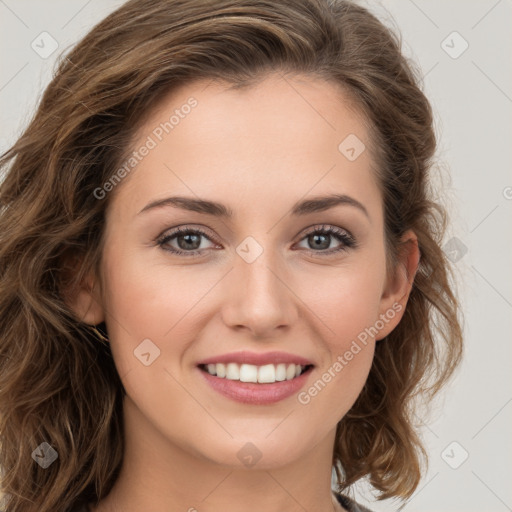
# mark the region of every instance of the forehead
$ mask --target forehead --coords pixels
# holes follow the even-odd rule
[[[144,146],[151,147],[138,162],[116,192],[115,202],[121,200],[129,210],[124,213],[130,214],[143,208],[146,202],[177,193],[215,199],[231,198],[233,207],[251,202],[285,204],[287,195],[293,202],[309,193],[336,192],[359,195],[361,201],[378,202],[380,197],[372,168],[371,145],[364,119],[341,89],[334,84],[315,78],[301,76],[285,77],[272,75],[251,86],[237,89],[226,83],[203,80],[185,85],[171,92],[155,106],[139,129],[133,144],[134,152]]]

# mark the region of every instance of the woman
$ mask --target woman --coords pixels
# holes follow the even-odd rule
[[[429,170],[436,147],[430,104],[420,89],[415,70],[401,54],[398,38],[364,8],[345,0],[214,0],[130,0],[98,25],[61,61],[32,122],[0,162],[6,173],[0,188],[0,351],[0,460],[6,512],[88,511],[365,510],[346,494],[354,482],[366,476],[382,498],[409,499],[421,479],[424,449],[413,426],[416,399],[430,400],[456,369],[463,348],[457,301],[449,280],[450,267],[440,247],[445,224],[445,211],[429,197]],[[333,493],[330,478],[334,467],[338,485]]]

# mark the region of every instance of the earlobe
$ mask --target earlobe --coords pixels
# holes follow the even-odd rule
[[[385,316],[388,320],[384,327],[379,333],[376,339],[381,339],[388,335],[399,323],[404,313],[413,284],[415,276],[419,266],[420,254],[417,237],[413,231],[409,230],[402,236],[397,266],[393,275],[388,277],[381,299],[380,316]]]
[[[78,318],[82,322],[92,325],[97,325],[105,320],[100,291],[98,282],[92,270],[85,277],[79,285],[74,287],[69,286],[62,290],[62,295],[63,299],[68,306]],[[66,266],[66,272],[71,272],[78,271],[78,266],[79,262],[75,258],[72,268]],[[73,282],[72,280],[66,282]]]
[[[92,325],[97,325],[105,320],[103,309],[99,298],[95,292],[94,287],[83,286],[79,290],[75,297],[73,309],[82,322]]]

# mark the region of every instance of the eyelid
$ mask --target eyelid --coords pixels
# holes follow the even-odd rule
[[[173,238],[181,234],[191,232],[199,234],[203,236],[213,243],[220,244],[216,239],[216,237],[207,232],[207,228],[201,226],[199,227],[195,225],[186,224],[167,229],[158,236],[155,241],[160,242],[164,240]]]
[[[317,223],[308,227],[303,230],[300,236],[303,237],[316,232],[321,231],[331,231],[336,232],[339,234],[345,234],[350,238],[355,240],[355,238],[350,231],[344,228],[330,224],[321,224]]]

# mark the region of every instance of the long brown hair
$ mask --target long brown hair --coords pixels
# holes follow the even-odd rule
[[[431,107],[420,86],[419,71],[402,55],[400,38],[363,7],[345,0],[130,0],[92,29],[67,55],[61,56],[54,78],[45,91],[33,119],[14,145],[0,157],[0,171],[6,173],[0,189],[0,448],[1,485],[6,497],[6,512],[54,512],[87,501],[99,501],[107,495],[117,478],[123,455],[122,399],[124,391],[109,349],[69,308],[62,291],[76,287],[91,269],[99,270],[105,213],[110,195],[99,200],[93,191],[105,184],[128,154],[133,137],[145,114],[174,88],[198,79],[219,79],[239,87],[248,86],[272,71],[307,74],[341,85],[369,123],[385,210],[386,239],[391,269],[400,248],[400,235],[410,228],[416,233],[422,258],[403,319],[385,340],[378,342],[370,375],[354,406],[338,424],[333,460],[341,490],[366,476],[381,497],[410,498],[420,479],[425,452],[414,427],[415,398],[431,399],[451,375],[462,355],[462,338],[458,305],[453,289],[450,264],[440,247],[446,225],[446,211],[429,196],[429,174],[433,165],[436,145]],[[43,469],[31,455],[44,441],[59,455],[57,461]],[[75,261],[82,262],[77,272],[70,272]]]

